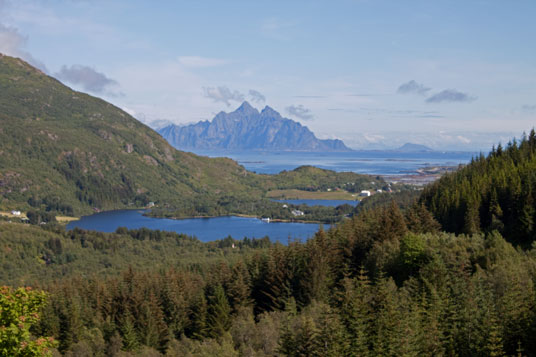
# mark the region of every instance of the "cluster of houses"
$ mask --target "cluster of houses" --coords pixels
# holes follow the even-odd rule
[[[296,217],[300,216],[304,216],[306,214],[302,211],[297,209],[291,209],[291,214]],[[372,190],[362,190],[359,194],[360,197],[369,197],[374,193],[370,191]],[[388,193],[392,192],[391,186],[389,183],[386,189],[384,186],[385,190],[381,189],[377,189],[376,188],[375,193],[383,193],[384,191]],[[264,222],[270,222],[270,218],[262,218],[260,219]],[[285,208],[289,208],[287,204],[285,204],[281,207]],[[329,188],[328,187],[327,191],[331,191],[333,189]]]
[[[292,211],[291,209],[291,214],[296,217],[299,216],[304,216],[305,214],[303,211],[295,209],[293,209]],[[262,216],[261,221],[268,223],[272,220],[268,217],[263,217]],[[284,204],[286,205],[283,205],[283,208],[288,208],[288,205]]]
[[[295,209],[294,208],[291,212],[292,215],[297,216],[304,216],[304,212],[300,210]],[[288,208],[288,206],[289,205],[285,204],[281,207],[286,208]]]
[[[361,197],[369,197],[372,195],[371,191],[367,190],[362,190],[359,195]],[[386,193],[392,193],[392,188],[391,190],[390,183],[385,190]],[[376,193],[383,193],[385,191],[383,189],[378,189],[377,188]]]

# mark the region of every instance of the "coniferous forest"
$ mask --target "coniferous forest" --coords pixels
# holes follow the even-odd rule
[[[23,299],[15,287],[29,285],[46,294],[36,296],[39,313],[27,325],[33,344],[24,345],[28,349],[46,345],[50,353],[74,356],[159,356],[379,356],[536,356],[536,250],[534,246],[535,133],[529,135],[474,159],[470,164],[430,185],[413,204],[399,206],[395,200],[373,205],[327,231],[321,230],[307,242],[290,242],[286,245],[270,243],[269,239],[236,241],[231,238],[217,242],[203,243],[186,236],[156,231],[119,229],[112,235],[79,230],[68,232],[51,224],[46,227],[1,223],[2,279],[13,287],[2,289],[3,300]]]

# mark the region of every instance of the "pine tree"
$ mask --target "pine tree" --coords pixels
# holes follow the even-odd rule
[[[478,233],[480,231],[480,227],[479,212],[478,208],[477,203],[471,200],[466,203],[466,209],[464,217],[464,223],[463,232],[470,235]]]
[[[408,229],[412,232],[417,233],[434,233],[439,232],[440,228],[440,224],[436,221],[430,212],[428,211],[423,203],[415,203],[408,209],[405,214],[405,218],[407,225]]]
[[[225,288],[229,302],[234,312],[238,311],[241,306],[247,306],[251,304],[251,285],[250,276],[245,266],[242,262],[239,262],[231,268],[232,274],[231,279],[226,283]]]
[[[502,232],[504,228],[504,225],[502,221],[503,216],[503,212],[500,206],[497,193],[497,189],[494,187],[491,191],[490,203],[489,205],[490,225],[490,230],[496,230]]]
[[[370,337],[373,318],[373,313],[371,306],[372,295],[370,282],[363,268],[362,267],[359,274],[356,279],[345,278],[342,282],[342,290],[339,294],[339,299],[341,320],[346,328],[348,337],[350,341],[350,350],[353,356],[369,356]]]
[[[140,335],[142,344],[146,346],[152,347],[162,352],[165,352],[167,343],[169,339],[167,326],[164,321],[164,317],[158,301],[155,295],[151,292],[146,300],[142,305],[140,310],[139,323],[140,327],[139,334]]]
[[[319,328],[319,333],[318,342],[321,356],[331,357],[335,357],[347,355],[350,353],[350,339],[342,323],[339,315],[330,309],[328,305],[323,305],[317,325]]]
[[[209,337],[216,338],[221,336],[230,328],[231,320],[230,316],[231,310],[223,288],[221,285],[217,285],[209,289],[207,315],[207,329]]]
[[[207,322],[207,302],[203,291],[201,289],[195,296],[190,306],[190,310],[188,315],[189,319],[189,322],[185,328],[185,334],[189,337],[198,339],[202,339],[208,335]]]
[[[140,345],[138,333],[135,326],[133,317],[129,311],[127,311],[122,318],[120,322],[120,328],[122,339],[123,345],[123,349],[127,351],[133,351],[137,349]]]
[[[261,269],[256,286],[256,291],[255,297],[258,310],[262,311],[283,310],[287,301],[292,294],[290,283],[289,272],[287,268],[287,260],[286,253],[282,247],[275,247],[267,256],[262,259]]]
[[[505,355],[503,348],[503,344],[500,327],[496,318],[492,317],[490,321],[490,325],[489,332],[486,343],[485,348],[488,356],[493,357],[501,357]]]
[[[329,298],[329,288],[331,287],[333,279],[332,272],[332,262],[335,257],[334,251],[328,239],[328,234],[322,228],[312,239],[307,242],[306,247],[307,260],[305,270],[305,275],[300,285],[306,290],[305,302],[309,302],[313,300],[326,302]]]

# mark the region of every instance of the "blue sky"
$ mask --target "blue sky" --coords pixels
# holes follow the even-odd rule
[[[24,58],[72,87],[101,97],[121,107],[148,124],[187,123],[210,119],[218,112],[234,110],[244,98],[260,109],[267,105],[307,126],[321,138],[340,138],[353,148],[396,147],[408,141],[440,149],[485,150],[531,129],[536,124],[536,23],[536,1],[383,1],[379,0],[285,1],[232,1],[40,0],[0,0],[0,52]]]

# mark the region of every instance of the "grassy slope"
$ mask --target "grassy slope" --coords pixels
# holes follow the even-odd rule
[[[358,194],[351,194],[346,191],[319,192],[315,191],[309,191],[293,189],[288,189],[284,190],[275,190],[267,192],[267,197],[278,199],[301,200],[359,200]]]
[[[193,200],[196,196],[253,189],[258,186],[254,175],[247,174],[243,167],[228,159],[211,159],[175,150],[155,132],[116,107],[100,99],[70,89],[19,59],[2,56],[0,62],[0,195],[4,199],[0,204],[4,207],[20,207],[20,202],[27,202],[30,197],[54,199],[73,206],[75,213],[87,212],[90,206],[107,209],[124,207],[134,203],[139,205],[148,200],[172,203],[176,201]]]

